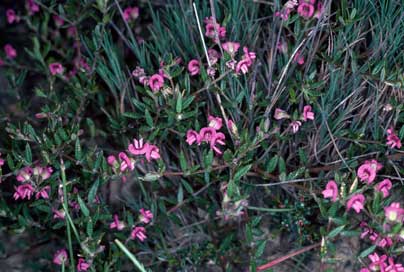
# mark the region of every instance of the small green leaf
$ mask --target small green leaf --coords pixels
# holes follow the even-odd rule
[[[31,149],[29,144],[27,142],[25,149],[25,159],[28,164],[31,164],[32,162],[32,154]]]
[[[97,179],[92,186],[89,192],[88,197],[88,203],[93,203],[94,200],[99,186],[99,179]]]
[[[374,245],[370,247],[360,253],[360,257],[363,258],[374,252],[375,248],[376,250],[377,245]]]
[[[75,147],[75,159],[78,161],[80,161],[82,157],[82,152],[80,143],[79,138],[79,137],[76,138]]]
[[[234,180],[236,181],[240,180],[243,176],[247,174],[250,169],[252,165],[250,164],[245,166],[244,166],[238,170],[234,176]]]
[[[147,108],[145,111],[145,116],[147,125],[152,128],[154,126],[153,124],[153,120],[151,116],[149,111],[148,110]]]
[[[84,202],[78,194],[78,202],[80,206],[80,208],[81,210],[84,215],[84,216],[88,217],[89,215],[90,214],[88,209]]]
[[[337,236],[345,227],[345,225],[341,225],[343,226],[340,226],[334,229],[328,234],[328,238],[333,238]]]
[[[178,92],[176,104],[176,111],[177,113],[181,113],[182,109],[182,96],[181,92]]]
[[[183,201],[183,195],[184,197],[182,185],[180,185],[178,190],[177,197],[177,201],[178,203],[182,203]]]
[[[267,166],[266,172],[267,171],[268,173],[272,173],[276,168],[278,161],[278,157],[276,154],[275,156],[271,158]]]

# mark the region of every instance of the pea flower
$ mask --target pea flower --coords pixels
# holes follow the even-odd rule
[[[221,145],[225,145],[224,139],[225,141],[225,135],[223,133],[219,132],[217,134],[216,132],[212,138],[211,137],[210,144],[210,148],[218,154],[221,155],[222,153],[222,152],[217,146],[217,144]]]
[[[304,105],[303,112],[303,120],[305,121],[310,120],[314,120],[314,112],[312,112],[312,107],[310,105],[306,105],[305,107]]]
[[[275,109],[274,118],[277,120],[285,119],[289,119],[290,118],[289,114],[285,111],[279,108],[277,108]]]
[[[292,133],[295,133],[293,134],[297,133],[300,128],[300,126],[303,124],[299,121],[295,121],[297,120],[293,121],[290,124],[291,129],[292,127]]]
[[[388,179],[384,179],[383,181],[377,184],[375,188],[376,190],[377,191],[382,192],[383,196],[383,198],[385,198],[389,196],[389,191],[392,187],[392,184],[390,180]]]
[[[164,77],[159,74],[155,74],[151,76],[148,81],[149,86],[152,90],[154,92],[158,91],[163,87],[164,83]]]
[[[352,207],[355,211],[355,212],[359,214],[360,212],[364,207],[365,198],[363,194],[355,194],[348,200],[347,205],[347,210],[350,210]]]
[[[404,268],[402,264],[396,264],[394,263],[394,259],[390,257],[389,259],[388,257],[388,262],[387,266],[388,265],[385,270],[385,272],[404,272]]]
[[[388,128],[390,129],[387,129],[387,143],[386,143],[389,147],[394,148],[400,149],[402,146],[402,144],[399,137],[395,134],[392,128]]]
[[[77,270],[80,272],[82,271],[86,271],[88,270],[90,266],[85,260],[86,259],[80,258],[79,258],[77,266]]]
[[[22,182],[24,182],[30,180],[33,172],[33,169],[30,167],[26,167],[22,169],[18,172],[17,178],[16,176],[17,181]]]
[[[323,2],[318,1],[317,4],[316,10],[314,14],[314,16],[316,19],[320,19],[322,15],[324,12],[324,7],[322,3]]]
[[[43,189],[36,193],[35,198],[37,199],[41,198],[45,199],[49,199],[49,197],[50,189],[51,189],[49,185],[47,187],[46,185]]]
[[[125,226],[125,224],[123,222],[119,221],[118,215],[116,214],[114,214],[113,219],[114,217],[114,221],[111,223],[110,224],[110,229],[117,229],[118,231],[122,230]]]
[[[59,29],[62,25],[63,27],[64,21],[61,17],[57,15],[53,15],[53,19],[56,26],[57,26]]]
[[[60,249],[55,252],[53,259],[53,263],[60,266],[63,262],[64,263],[66,264],[68,260],[68,257],[66,249]]]
[[[138,140],[134,138],[133,140],[133,144],[130,144],[128,147],[129,152],[134,155],[142,155],[146,154],[147,150],[147,145],[145,145],[142,138]]]
[[[212,127],[205,127],[201,129],[199,133],[200,137],[200,140],[208,143],[213,139],[216,133],[216,130]]]
[[[137,19],[139,16],[139,8],[137,7],[127,7],[123,12],[123,16],[124,20],[128,22]]]
[[[223,38],[226,36],[226,28],[221,26],[216,21],[213,17],[209,17],[204,19],[204,23],[206,24],[206,30],[205,35],[210,38],[211,38],[216,42],[218,42],[218,39]]]
[[[63,65],[57,62],[56,62],[54,63],[49,64],[49,68],[51,75],[55,76],[55,75],[59,74],[63,74],[64,70],[63,66],[61,66]]]
[[[222,46],[223,50],[224,50],[232,56],[234,56],[234,55],[238,50],[240,46],[240,44],[236,42],[226,42],[222,44]]]
[[[130,238],[133,240],[138,239],[142,242],[147,238],[146,233],[146,231],[144,227],[134,227],[130,235]]]
[[[367,182],[365,183],[370,184],[375,180],[376,176],[377,167],[376,167],[373,165],[368,163],[364,163],[359,167],[357,171],[357,175],[362,182]]]
[[[34,192],[34,188],[29,184],[25,184],[21,185],[17,186],[19,187],[15,187],[15,192],[13,196],[14,200],[23,199],[27,198],[29,201]]]
[[[53,171],[52,167],[48,167],[36,166],[32,169],[32,174],[36,176],[39,176],[43,179],[41,180],[45,180],[49,178],[53,172]]]
[[[293,59],[294,62],[300,65],[303,65],[305,63],[305,59],[301,52],[299,51],[297,51]]]
[[[17,57],[17,52],[14,47],[10,44],[6,44],[4,47],[4,50],[6,55],[9,59],[13,59]]]
[[[146,210],[143,208],[142,207],[139,211],[140,213],[139,220],[144,223],[147,224],[153,219],[153,214],[150,210]]]
[[[330,198],[332,202],[336,202],[338,195],[338,188],[336,183],[334,180],[329,180],[326,186],[326,189],[322,191],[324,198]]]
[[[65,218],[65,211],[63,209],[59,210],[55,209],[52,209],[53,213],[53,218],[56,219],[60,219],[64,220]]]
[[[121,151],[118,155],[119,159],[121,160],[121,164],[120,168],[121,172],[122,172],[129,168],[129,170],[133,170],[134,168],[134,162],[128,157],[126,153],[122,152]]]
[[[150,162],[151,158],[152,159],[156,160],[160,158],[159,149],[157,146],[150,144],[146,143],[147,147],[146,146],[146,151],[145,156],[147,161]]]
[[[199,145],[201,143],[201,139],[199,134],[195,131],[191,129],[190,128],[187,132],[186,137],[187,138],[186,141],[189,145],[191,145],[196,142]]]
[[[299,15],[306,19],[308,19],[313,16],[315,10],[313,4],[304,2],[300,2],[298,7],[297,11]]]
[[[9,9],[6,11],[7,21],[10,25],[11,24],[15,22],[18,23],[20,20],[20,18],[18,17],[13,9]]]
[[[198,60],[194,59],[189,62],[187,67],[189,72],[191,75],[192,76],[199,74],[200,70],[200,65]]]
[[[208,126],[214,128],[215,130],[219,130],[222,126],[222,118],[218,117],[216,117],[209,115],[208,118],[208,122],[209,122]]]
[[[219,52],[216,50],[212,48],[208,49],[208,57],[211,64],[212,65],[216,64],[221,56]]]
[[[385,214],[386,219],[392,222],[400,222],[403,220],[404,210],[404,209],[400,207],[400,203],[396,202],[394,202],[390,204],[390,206],[384,208]]]
[[[373,271],[380,271],[378,270],[384,271],[385,267],[387,266],[386,264],[387,256],[385,255],[380,256],[376,253],[373,253],[368,256],[371,261],[371,263],[369,266],[370,270]]]
[[[1,154],[2,155],[0,152],[0,167],[4,165],[5,160],[1,158]]]
[[[36,1],[32,0],[27,0],[26,5],[26,6],[28,10],[30,15],[32,15],[38,12],[39,12],[39,5],[34,2]]]

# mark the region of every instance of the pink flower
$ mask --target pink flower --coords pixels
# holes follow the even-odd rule
[[[33,169],[30,167],[26,167],[22,169],[18,172],[17,178],[16,176],[17,181],[22,182],[24,182],[30,180],[31,176],[33,172]]]
[[[275,12],[275,16],[280,18],[285,21],[288,20],[290,14],[292,10],[291,8],[283,8],[282,10],[278,11]]]
[[[146,152],[145,156],[147,161],[150,162],[151,158],[152,159],[156,160],[160,158],[159,149],[157,146],[150,144],[146,143],[147,147],[146,148]]]
[[[57,62],[55,63],[53,63],[49,64],[49,68],[51,75],[63,74],[64,70],[63,65]]]
[[[188,63],[188,69],[189,73],[193,76],[199,74],[200,70],[200,65],[198,60],[194,59],[192,60]]]
[[[5,161],[3,160],[5,159],[0,158],[0,167],[3,166]],[[1,154],[0,152],[0,156],[1,158]]]
[[[153,74],[149,79],[149,83],[148,81],[149,87],[153,90],[151,91],[155,92],[159,90],[163,87],[164,83],[164,77],[159,74]]]
[[[288,45],[287,44],[285,41],[279,41],[277,44],[276,48],[282,53],[284,54],[287,53],[288,49]]]
[[[200,135],[195,131],[191,129],[187,131],[186,138],[187,138],[186,141],[189,145],[191,145],[195,142],[199,145],[201,142]]]
[[[74,38],[77,34],[77,28],[74,26],[70,26],[69,28],[68,26],[67,32],[67,36],[71,38]]]
[[[217,50],[210,48],[212,49],[208,49],[208,57],[210,61],[211,65],[212,65],[216,64],[218,60],[221,56],[219,52]]]
[[[18,17],[13,9],[9,9],[6,11],[7,21],[10,25],[11,24],[15,22],[19,22],[20,18]]]
[[[142,138],[138,140],[135,137],[133,140],[133,144],[130,144],[128,147],[129,152],[134,155],[141,155],[146,154],[147,150],[147,145],[145,145]]]
[[[208,77],[209,76],[212,78],[214,78],[216,73],[216,71],[214,67],[208,67],[207,70]]]
[[[274,118],[277,120],[285,119],[289,119],[290,117],[287,113],[287,112],[279,108],[277,108],[275,109]]]
[[[370,184],[375,180],[376,176],[376,168],[370,164],[365,163],[360,166],[357,171],[357,175],[361,181],[365,182],[368,184]]]
[[[107,157],[107,163],[111,166],[115,168],[119,166],[119,162],[118,164],[116,157],[112,155],[111,155]]]
[[[53,172],[53,171],[52,167],[48,167],[36,166],[32,169],[32,173],[36,176],[39,176],[43,179],[41,180],[45,180],[49,178]]]
[[[11,59],[13,59],[17,57],[17,52],[13,47],[12,45],[8,44],[7,43],[4,47],[4,51],[5,51],[7,57]]]
[[[199,133],[200,139],[200,141],[204,141],[204,142],[208,143],[215,137],[216,131],[213,127],[205,127],[201,129]]]
[[[83,271],[87,271],[90,266],[85,260],[86,259],[80,258],[79,258],[77,266],[77,270],[80,272]]]
[[[300,65],[303,65],[305,63],[305,59],[303,55],[302,55],[300,51],[297,51],[293,59],[294,62]]]
[[[300,128],[300,126],[303,124],[299,121],[293,121],[290,124],[291,129],[292,127],[292,133],[297,133]]]
[[[404,268],[402,264],[396,264],[394,263],[394,259],[390,257],[389,259],[388,257],[388,266],[386,267],[385,272],[404,272]]]
[[[313,4],[302,2],[301,2],[297,10],[298,14],[306,19],[307,19],[313,16],[314,12],[314,8]]]
[[[128,157],[126,153],[122,152],[121,151],[118,155],[118,156],[121,161],[121,166],[120,168],[121,172],[125,171],[128,167],[131,170],[135,169],[134,168],[134,162]]]
[[[390,204],[390,206],[384,208],[385,214],[386,219],[393,222],[402,222],[404,213],[404,209],[400,207],[400,203],[396,202],[394,202]]]
[[[45,186],[41,191],[37,192],[35,198],[37,199],[41,198],[45,199],[49,199],[50,189],[51,189],[49,185],[47,186]]]
[[[226,62],[226,67],[228,67],[230,69],[234,70],[236,69],[237,61],[234,60],[230,60]]]
[[[369,266],[370,270],[373,271],[377,271],[379,270],[384,271],[385,267],[387,266],[386,263],[387,257],[386,255],[382,255],[380,258],[377,253],[373,253],[368,256],[372,263]]]
[[[239,61],[236,66],[236,70],[235,70],[238,75],[240,72],[240,71],[244,74],[246,74],[248,72],[250,65],[250,60],[246,59],[243,59]]]
[[[322,2],[319,1],[317,4],[317,7],[315,12],[314,15],[315,18],[320,19],[322,15],[324,12],[324,8]]]
[[[137,19],[139,16],[139,8],[137,7],[127,7],[123,12],[123,16],[124,20],[128,22]]]
[[[68,260],[68,256],[66,251],[65,249],[61,249],[57,251],[56,251],[53,258],[53,263],[60,266],[63,262],[64,263],[66,264]]]
[[[63,209],[59,210],[55,209],[52,209],[54,215],[53,218],[56,219],[60,219],[64,220],[65,218],[65,213]]]
[[[123,222],[119,221],[118,215],[116,214],[114,214],[113,219],[114,217],[114,221],[111,223],[110,224],[110,229],[117,229],[119,231],[123,229],[124,229],[125,225]]]
[[[356,213],[360,213],[360,212],[364,207],[365,198],[363,194],[355,194],[348,200],[347,205],[347,210],[351,209],[352,208],[354,209]]]
[[[306,105],[305,107],[304,105],[303,112],[303,120],[305,121],[310,120],[314,120],[314,112],[312,112],[312,107],[310,105]]]
[[[63,26],[64,22],[64,20],[60,17],[57,15],[53,15],[53,19],[55,23],[55,24],[58,28],[62,26]]]
[[[371,271],[367,268],[361,268],[360,272],[369,272]]]
[[[219,132],[218,131],[211,139],[210,144],[210,148],[218,154],[222,154],[222,151],[216,146],[217,144],[221,145],[225,145],[224,139],[225,141],[225,135],[223,133]]]
[[[137,78],[142,77],[140,76],[145,76],[145,72],[144,69],[138,66],[135,68],[136,69],[132,71],[132,76],[136,77]]]
[[[32,15],[38,12],[39,12],[39,7],[35,2],[34,0],[27,0],[26,5],[30,15]]]
[[[215,21],[213,17],[209,17],[211,18],[205,18],[204,22],[206,25],[206,30],[205,34],[206,36],[212,38],[216,43],[218,40],[218,38],[224,38],[226,34],[226,28],[221,26]]]
[[[336,183],[334,180],[329,180],[326,186],[326,189],[322,191],[324,198],[331,198],[332,203],[333,202],[336,202],[338,195],[338,188]]]
[[[19,187],[15,187],[15,192],[13,196],[14,199],[17,200],[21,198],[22,200],[26,198],[29,200],[30,200],[34,192],[34,188],[29,184],[25,184],[21,185],[17,186]]]
[[[236,42],[226,42],[222,44],[223,50],[224,50],[232,56],[234,56],[234,55],[238,50],[240,46],[240,44]]]
[[[137,238],[138,239],[143,242],[147,237],[146,235],[146,231],[144,227],[134,227],[130,235],[130,238],[133,240]]]
[[[382,248],[389,247],[391,247],[393,243],[392,239],[390,237],[386,237],[381,239],[375,244],[378,246]]]
[[[369,164],[372,168],[376,169],[376,172],[380,171],[383,167],[383,165],[376,160],[374,159],[370,160],[368,160],[364,161],[364,164]]]
[[[392,148],[395,148],[400,149],[402,146],[400,139],[394,132],[392,128],[388,128],[390,129],[387,129],[387,141],[386,145],[387,145]]]
[[[214,128],[215,130],[219,130],[222,126],[222,118],[218,117],[216,117],[209,115],[208,118],[209,123],[208,126]]]
[[[376,190],[377,191],[382,192],[383,196],[383,198],[385,198],[389,196],[389,191],[392,187],[392,184],[390,180],[388,179],[384,179],[383,181],[377,184],[375,188]]]
[[[230,130],[233,135],[238,135],[238,130],[236,124],[230,119],[229,118],[227,124]]]
[[[153,220],[153,214],[150,210],[146,210],[143,208],[142,207],[139,211],[140,213],[139,220],[144,223],[147,224],[151,221],[152,218]]]

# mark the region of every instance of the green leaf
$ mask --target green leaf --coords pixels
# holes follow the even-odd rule
[[[271,158],[267,166],[267,169],[266,169],[268,173],[272,173],[276,168],[278,161],[278,157],[276,154],[275,156]]]
[[[255,257],[258,258],[263,254],[266,246],[266,242],[268,241],[265,240],[260,240],[262,241],[258,241],[257,245],[257,249],[255,253]]]
[[[333,238],[337,236],[345,227],[345,225],[341,225],[343,226],[340,226],[334,229],[327,235],[329,239],[330,238]]]
[[[80,143],[79,138],[79,137],[76,138],[75,147],[75,159],[78,161],[80,161],[82,157],[82,152]]]
[[[184,151],[181,151],[179,156],[180,160],[180,165],[183,172],[185,172],[187,169],[187,164],[184,153],[182,152]]]
[[[80,208],[82,212],[84,215],[84,216],[88,217],[90,213],[87,207],[84,202],[78,194],[78,202],[80,206]]]
[[[99,179],[97,179],[92,186],[89,192],[88,197],[88,203],[93,203],[94,200],[99,186]]]
[[[32,164],[32,154],[31,149],[29,143],[27,143],[25,149],[25,159],[28,164]]]
[[[181,113],[182,109],[182,96],[181,92],[178,92],[176,104],[176,111],[177,113]]]
[[[372,245],[372,246],[361,252],[359,256],[362,258],[363,258],[374,252],[375,248],[376,250],[377,245]]]
[[[145,116],[147,125],[152,128],[153,126],[154,128],[153,121],[153,120],[151,116],[149,111],[148,110],[147,108],[145,111]]]
[[[240,180],[243,176],[247,174],[250,169],[252,165],[253,164],[249,164],[249,165],[244,166],[238,170],[234,176],[234,180],[236,181]]]
[[[91,239],[93,232],[93,223],[91,217],[89,217],[87,221],[86,230],[87,234]]]
[[[180,185],[177,193],[177,201],[178,203],[182,203],[184,198],[183,190],[182,185]]]

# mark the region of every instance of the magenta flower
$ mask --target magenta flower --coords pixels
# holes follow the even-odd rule
[[[16,176],[17,181],[22,182],[24,182],[30,180],[31,176],[32,176],[33,170],[31,167],[26,167],[22,169],[18,172],[17,178]]]
[[[212,78],[214,78],[216,73],[216,69],[213,67],[208,67],[207,70],[207,75],[211,77]]]
[[[111,167],[116,168],[120,165],[119,164],[115,156],[111,155],[107,157],[107,162]]]
[[[390,180],[388,179],[384,179],[382,182],[378,183],[375,187],[376,191],[382,192],[383,196],[383,198],[385,198],[389,196],[389,191],[392,187],[392,184]]]
[[[60,266],[63,262],[64,263],[66,264],[68,260],[68,257],[66,249],[60,249],[55,252],[53,259],[53,263]]]
[[[373,271],[380,271],[378,270],[384,271],[384,270],[387,265],[386,263],[387,257],[386,255],[383,255],[379,257],[377,253],[373,253],[368,256],[371,261],[371,263],[369,266],[370,270]]]
[[[313,4],[304,2],[300,2],[300,3],[297,10],[298,14],[306,19],[307,19],[313,16],[314,12],[314,8]]]
[[[365,163],[360,166],[357,171],[357,175],[362,182],[367,182],[365,183],[370,184],[375,180],[376,176],[376,167],[370,164]]]
[[[238,135],[238,130],[236,124],[230,119],[229,118],[227,124],[229,128],[233,135]]]
[[[285,119],[289,119],[290,117],[287,112],[279,108],[277,108],[275,109],[274,118],[277,120]]]
[[[32,174],[36,176],[39,176],[43,179],[41,180],[45,180],[49,178],[53,172],[53,171],[52,167],[48,167],[36,166],[32,169]]]
[[[77,266],[77,270],[80,272],[83,271],[87,271],[90,266],[85,260],[86,259],[80,258],[79,258]]]
[[[368,160],[364,161],[364,164],[369,164],[372,168],[376,169],[376,172],[380,171],[383,167],[383,165],[376,160],[374,159],[370,160]]]
[[[310,105],[306,105],[305,107],[304,105],[303,112],[303,120],[305,121],[310,120],[314,120],[314,112],[312,112],[312,107]]]
[[[164,77],[159,74],[155,74],[150,77],[148,82],[149,86],[152,90],[154,92],[158,91],[159,90],[163,87],[164,83]]]
[[[147,150],[147,145],[145,145],[142,138],[138,140],[135,137],[133,140],[133,144],[130,144],[128,147],[129,152],[134,155],[142,155],[146,154]]]
[[[222,46],[223,50],[224,50],[232,56],[234,56],[234,55],[238,50],[240,46],[240,44],[236,42],[226,42],[222,44]]]
[[[360,272],[369,272],[371,271],[367,268],[361,268]]]
[[[218,39],[223,38],[226,36],[226,28],[221,26],[217,23],[213,17],[209,17],[211,18],[205,18],[204,21],[206,29],[205,35],[210,38],[211,38],[216,42],[218,42]]]
[[[251,64],[251,61],[247,59],[243,59],[241,60],[237,63],[236,68],[235,70],[238,75],[240,72],[240,71],[244,74],[246,74],[248,71]]]
[[[49,68],[51,75],[55,76],[55,75],[59,74],[63,74],[64,70],[63,65],[57,62],[55,63],[53,63],[49,64]]]
[[[19,187],[15,187],[15,192],[13,196],[14,200],[23,199],[27,198],[29,201],[34,192],[34,188],[29,184],[25,184],[21,185],[17,186]]]
[[[146,235],[146,231],[144,227],[134,227],[130,235],[130,238],[133,240],[137,238],[138,239],[143,242],[147,237]]]
[[[121,172],[122,172],[129,168],[131,170],[135,169],[134,168],[134,162],[128,157],[126,153],[122,152],[121,151],[118,155],[119,159],[121,160],[121,164],[120,168]]]
[[[53,15],[53,19],[55,24],[58,28],[62,26],[63,26],[64,22],[64,21],[61,17],[57,15]]]
[[[0,167],[3,166],[5,161],[3,161],[5,160],[1,158],[1,154],[2,155],[0,152]]]
[[[390,206],[384,208],[385,214],[386,219],[392,222],[402,222],[404,214],[404,209],[400,207],[400,203],[396,202],[394,202],[390,204]]]
[[[153,219],[153,214],[150,210],[146,210],[143,208],[142,207],[139,211],[140,213],[139,220],[144,223],[147,224]]]
[[[19,22],[20,18],[18,17],[13,9],[9,9],[6,11],[7,21],[10,25],[11,24],[15,22]]]
[[[277,44],[276,49],[277,47],[278,51],[284,54],[287,53],[288,49],[288,47],[287,43],[283,41],[279,41]]]
[[[347,210],[349,210],[352,208],[354,209],[356,213],[360,213],[360,212],[364,207],[365,198],[363,194],[355,194],[348,200],[347,205]]]
[[[74,38],[77,34],[77,28],[75,26],[71,26],[67,28],[67,36],[71,38]]]
[[[222,118],[218,117],[216,117],[209,115],[208,118],[208,122],[209,122],[208,126],[214,128],[215,130],[219,130],[222,126]]]
[[[151,158],[152,159],[156,160],[160,158],[159,149],[157,146],[150,144],[146,143],[147,147],[146,148],[146,152],[145,156],[147,161],[150,162]]]
[[[140,78],[138,77],[144,76],[146,75],[144,69],[138,66],[135,68],[136,69],[132,71],[132,76],[136,77],[134,78]]]
[[[189,72],[191,75],[192,76],[199,74],[200,70],[200,65],[198,60],[194,59],[189,62],[187,67]]]
[[[399,137],[395,134],[392,128],[388,128],[390,129],[387,129],[387,140],[386,145],[387,145],[392,148],[395,148],[400,149],[402,146],[402,144]]]
[[[302,55],[300,51],[297,51],[293,59],[294,62],[300,65],[303,65],[305,63],[305,59],[303,55]]]
[[[208,57],[211,64],[212,65],[216,64],[221,56],[219,52],[216,50],[212,48],[208,49]]]
[[[324,12],[324,8],[322,2],[318,1],[316,10],[314,14],[314,17],[318,19],[322,18],[321,17]]]
[[[391,247],[393,243],[392,239],[389,237],[385,237],[381,239],[375,244],[378,246],[382,248],[389,247]]]
[[[200,139],[200,141],[203,141],[207,143],[211,142],[211,141],[214,137],[216,133],[216,130],[212,127],[205,127],[201,129],[199,133]]]
[[[300,126],[303,124],[299,121],[293,121],[290,124],[291,129],[292,127],[292,133],[295,133],[293,134],[297,133],[300,128]]]
[[[4,46],[4,50],[6,54],[6,55],[9,59],[13,59],[17,57],[17,52],[13,47],[11,44],[7,44]]]
[[[124,229],[125,225],[123,222],[119,221],[119,218],[117,214],[114,214],[113,219],[114,217],[114,221],[111,223],[110,224],[110,229],[117,229],[119,231],[123,229]]]
[[[336,202],[338,195],[338,188],[336,183],[334,180],[329,180],[326,186],[326,189],[322,191],[324,198],[330,198],[332,202]]]
[[[47,187],[46,185],[43,189],[36,193],[35,198],[37,199],[41,198],[45,199],[49,199],[50,189],[51,189],[49,185]]]
[[[292,10],[293,9],[287,8],[283,8],[282,10],[278,11],[275,12],[275,16],[280,18],[285,21],[289,19],[289,16]]]
[[[223,133],[219,132],[218,133],[214,133],[216,134],[211,138],[210,144],[210,148],[218,154],[221,155],[222,153],[222,152],[217,146],[217,144],[221,145],[225,145],[224,139],[225,141],[225,135]]]
[[[32,15],[38,12],[39,12],[39,5],[34,2],[36,1],[32,0],[27,0],[26,5],[30,15]]]
[[[52,209],[54,215],[53,216],[54,219],[60,219],[64,220],[65,218],[65,211],[63,209],[59,210],[56,209]]]
[[[226,67],[227,67],[232,70],[235,70],[236,69],[237,61],[233,60],[230,60],[226,62]]]
[[[189,145],[191,145],[195,142],[199,145],[201,143],[201,139],[199,134],[195,131],[191,129],[187,131],[186,138],[187,138],[186,141]]]
[[[137,7],[127,7],[123,12],[123,16],[124,20],[128,22],[137,19],[139,16],[139,8]]]
[[[402,264],[396,264],[394,263],[394,259],[390,257],[389,259],[388,257],[388,266],[386,267],[385,272],[404,272],[404,268]]]

